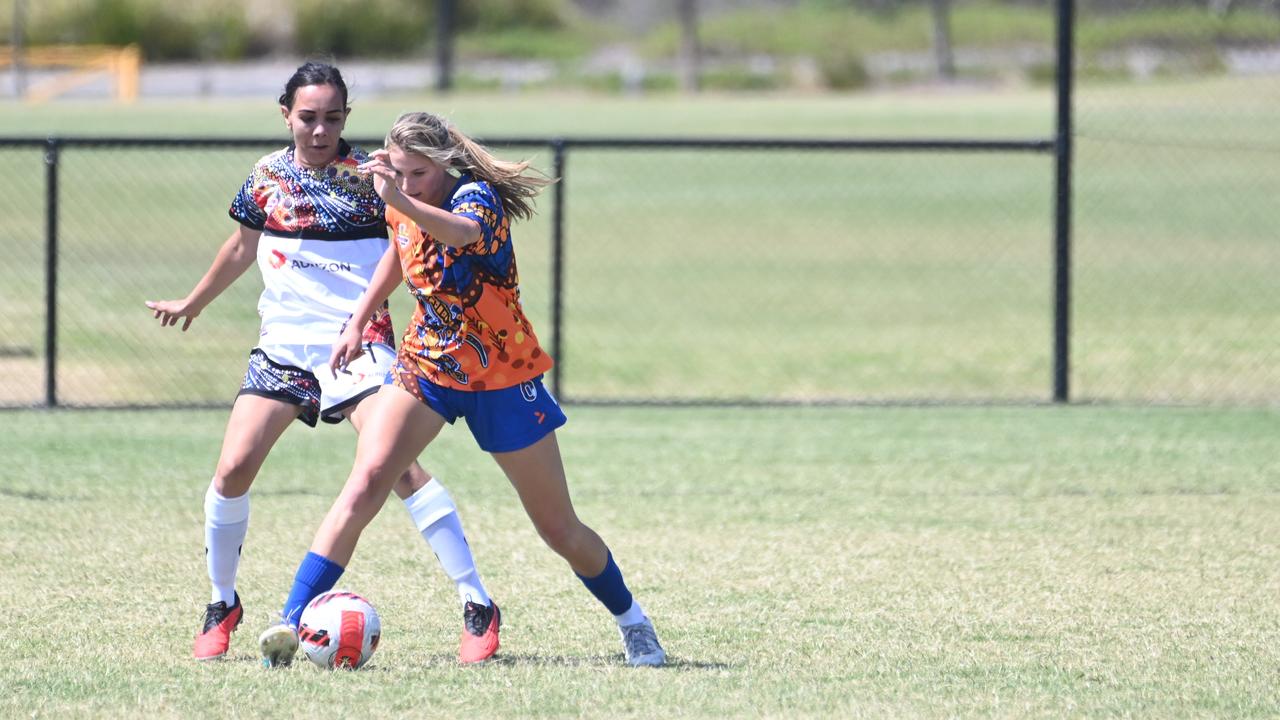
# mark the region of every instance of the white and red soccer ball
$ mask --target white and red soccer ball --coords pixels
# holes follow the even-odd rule
[[[306,656],[314,663],[322,668],[358,669],[368,661],[378,646],[381,632],[380,618],[371,604],[360,595],[347,591],[335,590],[318,595],[303,610],[298,631],[301,645]]]

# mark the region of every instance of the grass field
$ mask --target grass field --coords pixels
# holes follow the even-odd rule
[[[373,524],[341,585],[368,594],[384,616],[385,638],[370,668],[357,673],[267,672],[256,665],[253,638],[278,608],[317,524],[349,469],[355,441],[347,428],[291,429],[259,477],[239,587],[249,612],[228,661],[202,666],[187,659],[207,593],[201,554],[201,502],[217,453],[226,411],[0,411],[0,716],[47,717],[338,715],[548,717],[1269,717],[1278,715],[1280,550],[1275,340],[1280,331],[1275,197],[1280,193],[1280,113],[1274,77],[1082,87],[1078,109],[1073,390],[1093,406],[1033,406],[1049,394],[1052,163],[1044,157],[575,150],[566,171],[567,274],[564,376],[568,396],[1007,401],[1008,405],[718,409],[573,406],[561,440],[579,513],[605,537],[661,633],[673,662],[658,672],[625,669],[612,623],[531,529],[506,482],[461,429],[448,430],[423,458],[456,496],[486,583],[504,607],[503,654],[485,668],[456,666],[457,599],[395,500]],[[234,392],[255,330],[253,273],[207,310],[186,336],[156,328],[141,301],[185,294],[230,228],[224,208],[261,150],[68,150],[61,159],[60,382],[64,403],[226,402]],[[348,136],[376,138],[402,109],[438,108],[478,135],[749,135],[807,137],[1047,137],[1053,102],[1047,91],[968,89],[835,97],[600,98],[572,95],[358,100]],[[43,239],[39,150],[0,149],[0,405],[35,403],[42,397]],[[282,135],[270,101],[112,105],[58,104],[0,113],[0,134]],[[545,215],[516,231],[527,309],[548,340],[549,226]],[[1199,403],[1205,408],[1127,407],[1105,401]]]
[[[568,397],[672,397],[897,400],[1041,400],[1050,396],[1053,166],[1048,156],[1014,156],[577,150],[569,156],[565,179],[567,255],[562,393]],[[1275,77],[1162,80],[1139,85],[1084,85],[1079,92],[1074,234],[1072,397],[1082,400],[1275,405],[1275,338],[1280,332],[1279,255],[1273,247],[1280,187],[1280,112]],[[224,208],[261,150],[67,150],[62,163],[60,385],[65,404],[222,402],[235,388],[252,335],[257,279],[250,276],[212,307],[187,336],[154,328],[142,300],[183,295],[201,274],[229,226]],[[962,88],[843,96],[732,96],[628,98],[563,95],[407,97],[357,101],[348,136],[377,138],[399,111],[425,106],[445,112],[478,136],[531,136],[1049,137],[1053,99],[1047,90]],[[40,166],[37,150],[0,151],[0,206],[7,220],[0,232],[0,329],[11,352],[0,353],[2,376],[23,379],[0,384],[0,405],[39,402],[43,344],[42,187],[30,179]],[[0,134],[81,134],[282,136],[270,101],[142,104],[133,108],[62,103],[0,114]],[[527,306],[545,341],[549,340],[549,224],[545,215],[515,231]],[[518,150],[540,164],[550,165],[547,151]],[[140,356],[171,359],[169,364],[138,363]]]
[[[579,511],[611,544],[636,593],[657,622],[673,662],[659,671],[625,669],[611,621],[534,533],[505,481],[460,428],[448,430],[423,458],[456,496],[487,585],[504,607],[503,651],[488,667],[459,668],[454,661],[459,621],[456,597],[395,500],[373,524],[341,585],[368,594],[383,615],[385,638],[369,669],[351,674],[322,672],[306,664],[271,673],[256,665],[253,639],[279,605],[319,519],[348,470],[354,442],[347,428],[291,429],[256,484],[239,588],[249,612],[228,660],[203,666],[187,658],[206,597],[201,550],[201,501],[226,417],[222,412],[0,412],[0,608],[0,717],[474,716],[511,717],[1269,717],[1280,713],[1275,689],[1280,665],[1280,531],[1276,523],[1279,419],[1273,410],[1025,408],[875,408],[755,410],[574,408],[561,438]]]

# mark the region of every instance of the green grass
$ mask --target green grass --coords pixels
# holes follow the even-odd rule
[[[1266,717],[1280,713],[1274,690],[1280,659],[1277,499],[1278,417],[1274,411],[1058,407],[751,410],[573,408],[561,439],[579,514],[608,540],[638,597],[655,619],[673,662],[659,672],[626,669],[611,621],[532,531],[508,485],[461,428],[448,430],[423,458],[455,495],[486,583],[505,610],[501,660],[482,668],[458,668],[454,662],[459,621],[455,595],[395,500],[371,525],[341,585],[369,595],[384,619],[385,639],[370,668],[354,674],[321,672],[305,664],[282,672],[265,672],[255,663],[253,639],[282,600],[297,562],[350,465],[354,441],[347,428],[292,429],[270,458],[253,492],[253,513],[239,587],[249,612],[227,661],[202,666],[186,657],[207,595],[201,555],[201,502],[221,436],[225,412],[0,412],[0,560],[4,565],[0,716],[63,717],[296,715],[562,717],[1061,717],[1065,716]]]
[[[566,288],[562,391],[569,397],[734,397],[976,400],[1040,400],[1050,396],[1053,165],[1046,156],[573,150],[566,165]],[[1280,188],[1280,167],[1269,160],[1280,145],[1273,77],[1082,85],[1078,94],[1075,193],[1072,389],[1078,400],[1275,405],[1274,338],[1280,331],[1272,203]],[[62,164],[60,386],[66,404],[223,403],[235,390],[255,325],[256,270],[213,305],[186,336],[154,326],[141,301],[183,295],[200,276],[230,228],[224,209],[263,147],[247,151],[67,150]],[[357,101],[348,136],[377,138],[402,110],[425,107],[447,113],[476,136],[1048,137],[1052,131],[1052,97],[1046,90],[965,90],[836,96],[785,95],[628,99],[569,94],[427,96]],[[7,345],[29,353],[1,358],[3,404],[28,404],[42,399],[43,219],[38,150],[0,151],[0,179],[8,221],[0,232],[0,323]],[[58,103],[0,115],[0,134],[280,135],[271,102],[178,102],[135,105]],[[550,342],[550,224],[544,214],[515,229],[526,306],[544,342]],[[547,150],[505,150],[549,168]],[[401,296],[395,313],[401,325],[409,313]]]

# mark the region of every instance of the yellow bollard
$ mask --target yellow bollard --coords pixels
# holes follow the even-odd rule
[[[140,82],[140,71],[142,56],[139,46],[135,44],[130,44],[120,49],[117,55],[116,64],[116,93],[117,101],[123,103],[134,103],[138,98]]]

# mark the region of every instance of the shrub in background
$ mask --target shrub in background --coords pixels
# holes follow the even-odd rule
[[[708,69],[703,72],[700,79],[701,87],[707,90],[732,91],[764,91],[777,89],[785,86],[787,82],[774,68],[764,70],[736,65],[724,65],[724,66]]]
[[[135,43],[141,47],[144,57],[151,61],[236,59],[242,57],[252,42],[252,34],[239,8],[214,4],[201,11],[182,11],[153,0],[92,0],[83,4],[41,8],[41,12],[32,13],[27,40],[33,45],[60,44],[100,44],[120,46]]]
[[[861,56],[847,47],[828,45],[820,50],[817,59],[819,70],[826,86],[833,90],[856,90],[870,85],[871,76]]]
[[[325,53],[341,57],[401,57],[421,52],[434,44],[436,29],[435,3],[418,0],[295,0],[295,47],[302,54]],[[567,42],[563,35],[573,18],[570,0],[466,0],[457,4],[456,31],[464,35],[458,41],[459,50],[482,55],[513,57],[570,57],[579,55],[587,50],[582,43]]]
[[[575,11],[569,0],[463,0],[457,3],[457,16],[458,29],[466,31],[474,30],[485,31],[508,29],[517,27],[538,30],[563,30],[569,28]]]
[[[375,3],[364,0],[295,0],[295,48],[302,54],[328,54],[340,57],[366,56],[371,57],[387,57],[402,56],[415,52],[434,40],[434,3],[385,0]]]

